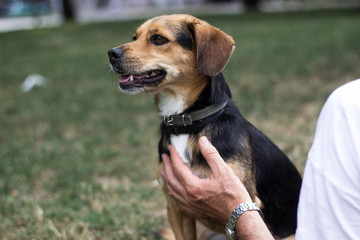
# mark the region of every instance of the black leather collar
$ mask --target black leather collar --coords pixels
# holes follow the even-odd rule
[[[177,135],[186,133],[188,134],[192,133],[192,134],[200,132],[206,125],[213,121],[219,116],[221,115],[228,102],[228,100],[220,104],[216,104],[208,106],[203,109],[198,110],[190,112],[185,112],[180,114],[167,116],[163,117],[163,123],[168,131],[169,133]]]

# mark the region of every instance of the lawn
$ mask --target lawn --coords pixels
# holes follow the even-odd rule
[[[165,201],[160,190],[154,182],[158,159],[157,148],[159,119],[151,95],[129,96],[118,92],[116,76],[109,70],[106,53],[108,49],[131,40],[133,31],[143,20],[83,25],[67,24],[59,28],[34,30],[0,34],[0,239],[154,239],[154,232],[166,224]],[[311,145],[318,115],[324,102],[331,91],[342,84],[360,77],[360,13],[355,10],[282,13],[202,16],[202,18],[233,36],[236,42],[236,49],[224,73],[233,93],[233,98],[245,117],[266,134],[287,154],[302,173],[307,153]],[[31,73],[39,73],[47,79],[45,86],[36,88],[24,94],[20,87],[25,78]]]

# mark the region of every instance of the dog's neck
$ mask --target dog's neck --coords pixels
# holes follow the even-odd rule
[[[179,114],[185,112],[197,110],[204,108],[208,106],[216,104],[220,104],[231,98],[231,92],[221,72],[216,76],[211,78],[209,77],[208,81],[203,84],[201,88],[184,91],[179,90],[175,92],[176,91],[161,91],[157,92],[155,96],[155,100],[159,113],[162,117],[167,116]]]
[[[166,93],[167,92],[159,92],[158,95],[157,99],[158,110],[160,115],[164,117],[164,116],[168,116],[178,114],[183,112],[187,108],[186,104],[185,97],[179,94],[175,95]]]
[[[180,91],[174,93],[173,91],[163,92],[158,92],[155,98],[160,115],[164,118],[163,122],[167,127],[169,132],[174,134],[191,133],[196,133],[203,129],[207,125],[219,117],[222,113],[228,102],[231,98],[231,93],[221,73],[213,78],[209,78],[209,80],[202,88],[195,91],[190,95],[182,95]],[[189,91],[185,91],[185,93],[189,93]]]
[[[179,114],[184,112],[195,104],[198,100],[209,82],[209,79],[203,78],[205,79],[199,80],[196,84],[192,84],[188,81],[180,87],[178,87],[175,89],[164,89],[160,91],[155,94],[155,102],[157,106],[159,114],[163,117]]]

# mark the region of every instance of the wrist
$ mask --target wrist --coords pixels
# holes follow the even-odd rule
[[[234,240],[236,239],[235,232],[235,227],[238,220],[245,212],[252,211],[257,211],[261,213],[262,216],[262,213],[260,209],[255,202],[245,202],[243,203],[242,203],[235,208],[231,214],[228,223],[226,224],[225,231],[226,235],[228,240]]]
[[[225,203],[224,201],[224,205],[226,206],[226,212],[227,214],[225,215],[224,224],[226,224],[229,220],[230,217],[233,212],[240,204],[248,202],[253,202],[249,194],[245,188],[246,187],[244,187],[237,190],[234,190],[230,195],[227,200],[229,200]]]
[[[235,231],[237,239],[248,240],[274,240],[274,238],[268,228],[259,212],[253,211],[247,211],[239,218],[236,224]]]

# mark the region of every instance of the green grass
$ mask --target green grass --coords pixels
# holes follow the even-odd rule
[[[14,32],[0,35],[0,239],[154,239],[154,232],[166,224],[165,201],[160,190],[153,185],[158,160],[157,149],[159,119],[151,95],[128,96],[117,91],[117,79],[108,68],[106,51],[112,47],[131,40],[132,33],[142,21],[129,21],[86,25],[68,24],[59,28]],[[234,37],[237,47],[224,73],[233,93],[233,97],[245,117],[264,132],[282,148],[302,173],[312,140],[318,114],[329,93],[338,86],[360,76],[360,15],[358,11],[325,11],[265,14],[254,13],[234,16],[209,16],[201,17]],[[21,92],[20,86],[25,77],[32,73],[40,73],[47,78],[47,86],[25,93]]]

